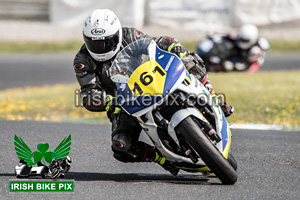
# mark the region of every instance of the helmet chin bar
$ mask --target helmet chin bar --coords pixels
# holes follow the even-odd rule
[[[250,48],[252,45],[250,42],[246,43],[240,42],[238,42],[238,45],[240,48],[245,50]]]
[[[111,59],[112,58],[118,53],[120,49],[120,45],[118,45],[116,49],[104,54],[96,54],[92,52],[88,49],[88,51],[92,58],[98,61],[103,62],[104,62]]]

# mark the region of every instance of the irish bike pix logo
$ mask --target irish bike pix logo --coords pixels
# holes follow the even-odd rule
[[[59,145],[55,148],[53,152],[49,151],[49,144],[47,143],[37,145],[37,151],[32,152],[32,151],[24,141],[16,135],[14,137],[14,144],[17,155],[19,159],[19,164],[15,168],[15,173],[17,178],[26,178],[30,177],[37,178],[49,178],[53,179],[58,178],[64,178],[67,172],[69,171],[72,160],[69,154],[71,147],[71,135],[65,137]]]

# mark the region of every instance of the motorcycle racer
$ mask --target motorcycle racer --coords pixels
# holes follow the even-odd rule
[[[134,28],[121,27],[121,24],[117,16],[111,11],[107,9],[96,9],[86,19],[83,28],[83,32],[84,44],[76,55],[73,64],[77,79],[81,87],[81,98],[83,106],[89,111],[96,112],[107,111],[107,114],[112,124],[112,146],[113,156],[118,160],[124,162],[147,162],[151,161],[156,162],[176,176],[179,170],[173,166],[153,147],[138,140],[140,133],[142,129],[137,120],[121,110],[114,102],[114,95],[115,85],[110,78],[109,70],[114,59],[120,50],[129,44],[137,40],[145,38],[150,38],[154,40],[159,47],[164,50],[175,54],[181,58],[186,58],[185,61],[188,71],[193,74],[213,93],[213,89],[206,75],[206,71],[202,60],[197,54],[187,51],[176,39],[167,36],[155,37],[149,36]],[[233,107],[224,103],[224,112],[228,117],[233,111]]]
[[[217,34],[204,39],[198,44],[198,48],[197,50],[199,54],[204,60],[208,71],[244,71],[255,72],[263,65],[265,57],[266,51],[271,47],[267,39],[258,37],[258,31],[257,27],[251,24],[246,24],[241,26],[236,37],[232,34]]]

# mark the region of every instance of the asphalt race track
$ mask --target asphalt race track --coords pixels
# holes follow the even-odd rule
[[[110,125],[93,125],[62,123],[0,121],[0,195],[0,199],[115,199],[239,199],[299,199],[300,171],[300,132],[240,130],[233,130],[233,139],[232,152],[238,162],[238,170],[239,178],[237,183],[233,186],[222,186],[216,177],[205,177],[200,174],[191,174],[181,171],[177,177],[172,176],[158,165],[153,163],[136,163],[124,164],[113,159],[110,144]],[[70,193],[21,193],[9,192],[9,180],[16,179],[13,168],[19,163],[14,148],[14,134],[21,137],[32,150],[36,151],[36,145],[40,143],[49,143],[51,152],[67,135],[72,134],[71,155],[74,159],[66,179],[74,181],[74,192]],[[72,65],[74,54],[0,54],[0,90],[18,87],[50,85],[61,83],[77,83]],[[300,70],[300,58],[298,54],[272,54],[267,56],[265,64],[261,70]]]
[[[51,85],[61,83],[73,83],[77,82],[73,68],[73,59],[74,55],[68,54],[0,54],[0,90],[11,88],[19,87],[34,86]]]
[[[74,55],[72,54],[0,54],[0,90],[17,87],[32,86],[50,85],[60,83],[73,83],[77,82],[76,80],[74,71],[72,66]],[[298,54],[271,54],[266,56],[266,60],[265,64],[260,70],[293,70],[300,69],[300,58]]]
[[[139,163],[125,164],[114,160],[110,147],[110,125],[86,125],[80,124],[15,121],[0,121],[0,143],[1,164],[0,173],[0,199],[122,199],[126,200],[139,199],[245,199],[299,199],[300,171],[300,132],[268,131],[242,130],[233,130],[232,152],[238,162],[238,170],[239,178],[237,183],[232,186],[222,186],[216,177],[205,177],[200,174],[191,174],[182,172],[176,177],[169,174],[158,165],[154,163]],[[71,169],[65,180],[74,180],[74,192],[63,193],[59,192],[33,192],[29,193],[9,192],[9,181],[15,179],[14,168],[18,161],[14,148],[14,134],[22,138],[25,143],[35,152],[38,143],[49,143],[51,152],[61,142],[63,138],[71,134],[72,142],[70,154],[73,158]]]

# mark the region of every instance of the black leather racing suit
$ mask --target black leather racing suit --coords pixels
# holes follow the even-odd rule
[[[114,58],[104,62],[98,62],[91,57],[85,45],[84,44],[74,58],[74,68],[77,79],[81,87],[81,98],[83,106],[90,111],[100,112],[101,111],[105,111],[105,95],[107,94],[114,95],[115,85],[110,79],[108,75],[108,70],[112,63]],[[139,135],[141,131],[141,128],[139,124],[135,119],[124,112],[122,112],[110,119],[112,123],[112,148],[115,158],[123,162],[135,162],[151,160],[155,154],[155,150],[146,144],[138,141]],[[170,46],[176,44],[179,46],[179,42],[175,39],[170,37],[151,37],[134,28],[122,28],[123,36],[121,48],[123,48],[129,44],[139,39],[148,38],[154,39],[158,46],[163,50],[170,51]],[[182,49],[177,50],[182,53]]]

